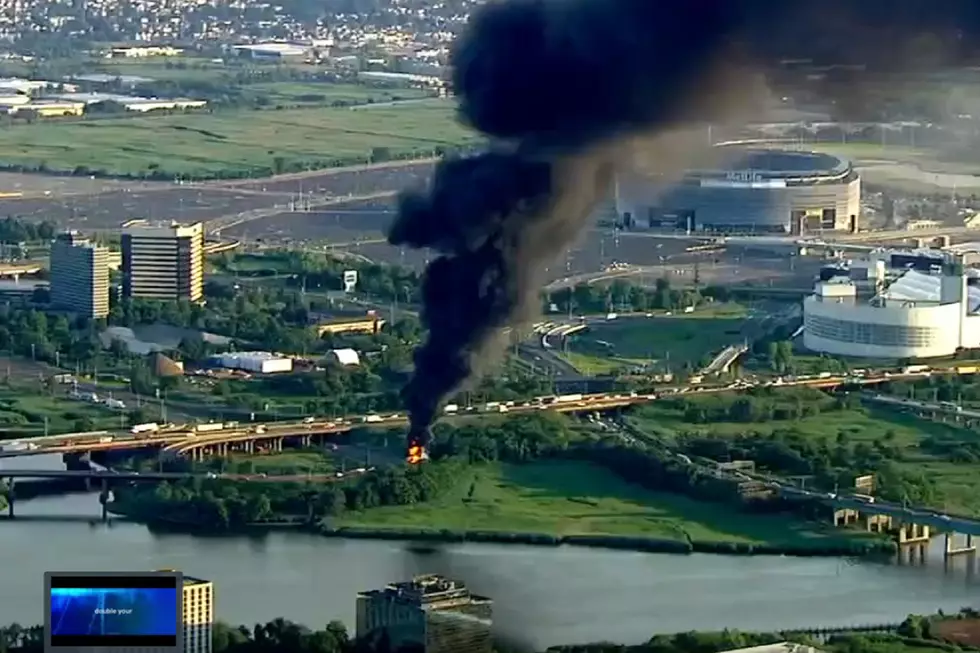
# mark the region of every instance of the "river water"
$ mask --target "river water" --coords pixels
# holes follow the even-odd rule
[[[936,541],[925,566],[903,566],[842,560],[779,557],[673,556],[568,548],[480,545],[454,546],[435,556],[419,557],[395,542],[343,541],[290,532],[273,533],[260,537],[209,538],[151,533],[143,526],[123,521],[98,524],[99,507],[96,495],[73,495],[20,502],[16,513],[25,520],[0,523],[0,622],[41,623],[44,571],[142,570],[172,568],[215,581],[217,617],[227,622],[251,624],[280,616],[315,627],[339,618],[353,628],[355,594],[419,572],[450,573],[495,599],[495,622],[507,631],[521,630],[535,646],[603,640],[638,643],[656,633],[729,628],[751,630],[896,622],[911,613],[930,613],[978,604],[979,579],[965,571],[965,558],[946,570]],[[35,457],[0,461],[0,469],[60,467],[57,457]],[[44,520],[44,516],[74,516],[77,521]]]

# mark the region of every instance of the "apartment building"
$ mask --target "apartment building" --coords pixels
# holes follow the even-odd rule
[[[78,232],[70,231],[58,235],[51,247],[50,262],[50,282],[51,302],[53,307],[95,319],[107,317],[109,310],[109,251],[81,236]]]
[[[204,230],[202,222],[184,226],[176,223],[150,225],[144,221],[133,221],[124,225],[121,241],[122,247],[123,297],[165,300],[176,300],[183,299],[196,302],[203,298]]]
[[[184,642],[183,649],[184,653],[212,653],[212,643],[214,615],[214,593],[213,582],[184,575],[183,580],[183,634]]]

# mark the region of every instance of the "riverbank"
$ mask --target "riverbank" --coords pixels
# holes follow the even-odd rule
[[[309,488],[280,489],[246,486],[216,502],[179,508],[149,490],[123,497],[109,506],[112,512],[158,527],[205,534],[251,533],[270,528],[297,528],[336,538],[401,540],[450,543],[471,542],[544,546],[574,546],[673,554],[704,553],[746,555],[839,556],[889,556],[897,549],[892,541],[865,533],[835,529],[828,523],[802,522],[793,514],[764,514],[742,511],[728,503],[700,501],[673,493],[657,492],[631,485],[603,467],[583,461],[566,459],[517,464],[458,465],[449,470],[450,482],[432,499],[414,502],[351,510],[351,505],[366,505],[364,497],[353,502],[339,490],[318,487],[319,496]],[[390,479],[377,481],[382,490],[362,489],[361,496],[385,495]],[[323,506],[347,503],[349,507],[322,511]],[[218,497],[227,494],[217,485],[211,493]]]
[[[406,541],[422,544],[460,544],[464,543],[499,544],[551,547],[569,546],[648,553],[686,555],[698,553],[724,555],[761,555],[807,557],[882,557],[892,555],[897,551],[897,545],[891,542],[877,541],[843,540],[837,543],[805,544],[755,544],[740,542],[708,541],[681,541],[639,537],[600,535],[555,535],[544,533],[526,533],[483,531],[420,530],[389,528],[370,529],[345,527],[336,528],[321,524],[313,529],[325,537],[357,539]],[[424,553],[428,550],[422,545],[417,552]]]

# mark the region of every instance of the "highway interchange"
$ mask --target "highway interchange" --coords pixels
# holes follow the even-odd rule
[[[357,416],[334,420],[308,418],[304,421],[238,425],[218,431],[196,432],[193,425],[169,426],[153,434],[114,433],[104,432],[36,437],[18,440],[19,449],[0,452],[0,458],[62,453],[78,453],[158,447],[174,455],[184,455],[232,444],[345,433],[360,425],[376,427],[405,427],[408,418],[400,414]],[[846,376],[825,374],[817,376],[752,382],[742,381],[725,385],[692,384],[665,388],[647,394],[633,393],[623,394],[605,393],[542,397],[526,402],[489,403],[483,406],[468,406],[443,418],[452,420],[496,413],[518,413],[545,410],[574,413],[597,413],[647,403],[678,394],[697,393],[740,392],[761,386],[831,388],[841,386],[870,387],[881,382],[921,379],[935,373],[976,373],[975,365],[943,370],[909,368],[887,372],[864,371]],[[766,478],[767,484],[784,496],[818,501],[835,508],[891,516],[904,522],[930,526],[935,529],[980,536],[980,520],[927,509],[884,502],[854,494],[817,492],[790,485],[781,480]],[[62,477],[75,476],[121,480],[163,480],[166,473],[67,472],[47,470],[18,470],[0,473],[4,477]],[[914,409],[980,419],[980,411],[968,411],[951,404],[932,404],[870,394],[867,399],[895,404]],[[292,477],[231,474],[220,478],[263,482],[286,481],[336,480],[336,476],[312,476]],[[187,478],[188,474],[178,474],[174,478]]]

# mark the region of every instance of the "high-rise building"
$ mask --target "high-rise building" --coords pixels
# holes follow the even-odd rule
[[[183,580],[183,625],[184,653],[211,653],[214,616],[214,590],[212,582],[184,575]]]
[[[204,231],[203,224],[182,225],[175,223],[160,225],[151,225],[141,220],[125,224],[122,236],[123,297],[167,300],[185,299],[195,302],[201,300],[203,295]]]
[[[403,647],[423,653],[491,653],[492,603],[490,599],[472,594],[463,584],[437,575],[417,576],[410,581],[391,584],[383,589],[360,593],[357,600],[356,633],[358,637],[387,637],[393,651]]]
[[[67,310],[92,318],[103,318],[109,314],[109,253],[107,249],[93,243],[76,232],[70,231],[58,235],[51,247],[50,262],[50,281],[51,303],[56,308]]]

